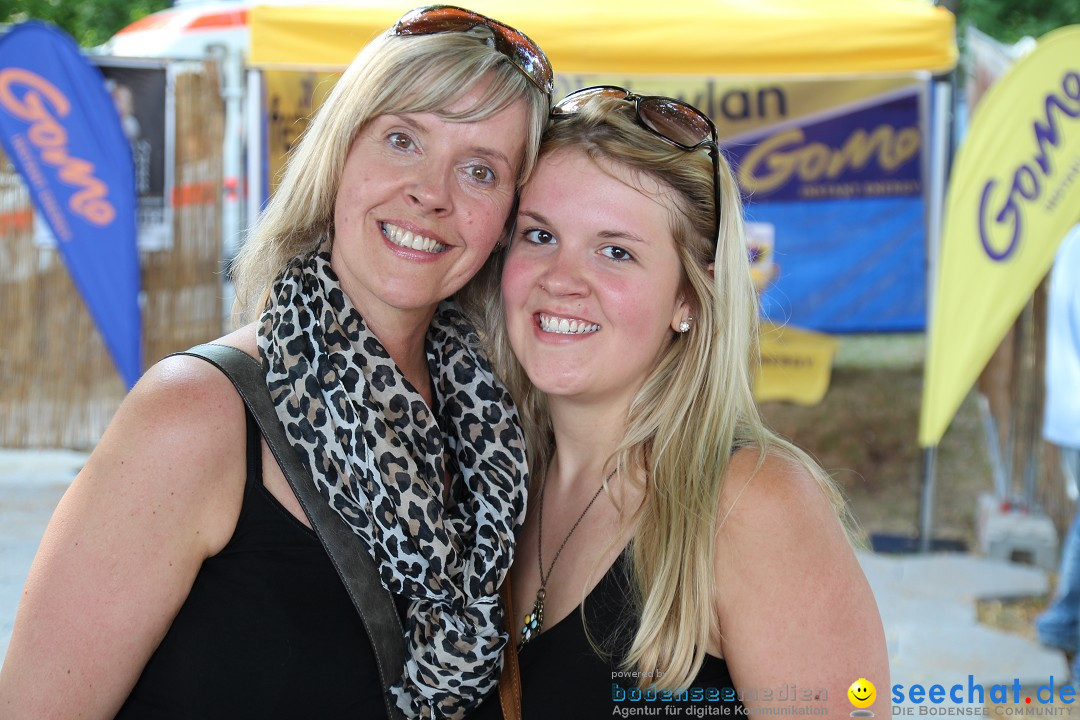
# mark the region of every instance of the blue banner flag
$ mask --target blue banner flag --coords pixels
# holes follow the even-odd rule
[[[36,208],[57,238],[57,246],[128,388],[134,385],[142,370],[141,318],[139,306],[140,276],[136,237],[134,169],[130,145],[122,129],[119,116],[100,71],[87,61],[73,40],[55,27],[34,20],[14,26],[0,41],[0,139],[9,158],[27,184]]]
[[[920,84],[876,96],[858,97],[832,111],[769,127],[757,134],[744,136],[726,148],[748,198],[747,220],[766,225],[774,239],[773,257],[780,268],[777,279],[762,295],[762,309],[768,321],[831,333],[918,331],[924,329],[926,308],[926,263],[923,136],[920,123],[923,98]]]

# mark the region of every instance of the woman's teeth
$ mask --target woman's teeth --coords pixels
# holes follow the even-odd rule
[[[541,314],[539,317],[539,324],[542,331],[550,333],[574,335],[593,333],[600,329],[599,325],[577,320],[573,320]]]
[[[449,247],[425,236],[418,235],[388,223],[381,223],[383,233],[392,243],[400,247],[432,253],[441,253]]]

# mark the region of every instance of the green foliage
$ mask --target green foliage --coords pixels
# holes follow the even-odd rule
[[[71,34],[82,47],[89,47],[99,45],[131,22],[144,16],[171,6],[170,0],[0,0],[0,22],[15,23],[30,19],[38,19],[51,22]]]
[[[967,23],[972,23],[981,31],[1000,41],[1011,44],[1025,36],[1038,37],[1058,27],[1080,23],[1080,0],[961,0],[958,18],[960,28]]]

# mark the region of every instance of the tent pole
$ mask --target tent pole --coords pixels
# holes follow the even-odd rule
[[[249,69],[247,73],[247,88],[246,92],[247,110],[247,149],[247,201],[246,222],[249,229],[258,221],[262,208],[263,176],[263,108],[261,72],[255,69]]]
[[[952,96],[952,87],[948,81],[934,81],[932,85],[933,91],[931,126],[930,161],[930,179],[927,197],[927,248],[928,266],[927,289],[927,314],[931,318],[935,301],[937,277],[939,273],[944,209],[951,143],[950,136],[950,124]]]
[[[223,253],[225,261],[230,261],[236,254],[241,243],[244,227],[242,223],[242,181],[244,161],[244,93],[245,89],[243,59],[241,51],[223,46],[216,46],[219,65],[223,78],[221,93],[225,101],[226,114],[223,164],[225,189],[225,198],[223,210]]]
[[[920,512],[919,553],[928,553],[931,549],[931,542],[933,519],[933,504],[936,475],[936,454],[937,446],[935,445],[923,449],[923,473]]]
[[[932,319],[936,297],[936,287],[939,270],[945,189],[951,144],[950,140],[952,89],[950,82],[938,80],[932,83],[933,95],[931,126],[930,179],[927,197],[927,248],[928,266],[927,289],[927,317]],[[936,456],[937,444],[923,449],[922,491],[919,512],[919,552],[926,553],[930,552],[933,520],[933,501],[936,478]],[[928,322],[927,337],[930,335]]]

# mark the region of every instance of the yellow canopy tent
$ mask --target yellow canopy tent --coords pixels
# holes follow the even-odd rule
[[[920,0],[704,0],[677,3],[636,0],[551,0],[530,4],[507,0],[476,0],[464,4],[522,29],[546,51],[557,73],[589,73],[756,75],[879,73],[924,70],[942,72],[952,69],[956,61],[954,18],[948,11]],[[342,69],[369,40],[389,26],[415,3],[376,0],[337,5],[255,6],[249,13],[250,39],[249,64],[259,67],[319,69]]]
[[[644,84],[648,78],[713,78],[799,78],[793,87],[784,86],[786,116],[754,119],[725,120],[720,131],[747,132],[770,123],[809,122],[841,107],[879,102],[873,98],[911,86],[853,79],[947,72],[954,67],[957,56],[952,13],[921,0],[699,0],[670,3],[636,0],[553,0],[530,4],[500,0],[470,0],[463,5],[522,29],[546,51],[557,74],[556,99],[568,90],[599,82],[617,82],[639,91],[687,98],[717,117],[718,105],[702,103],[694,88]],[[259,5],[249,9],[248,65],[270,77],[281,71],[331,72],[345,69],[359,50],[417,3],[410,0],[362,0],[345,5]],[[834,345],[826,336],[790,331],[782,339],[779,332],[765,333],[762,352],[776,361],[757,383],[762,399],[780,397],[794,402],[817,403],[827,388]],[[293,88],[273,79],[270,94],[279,101],[273,117],[285,120],[269,129],[268,177],[276,178],[290,143],[305,125],[305,118],[333,84],[320,77]],[[823,90],[824,84],[795,87],[806,78],[832,78],[833,85]],[[863,228],[853,222],[848,233],[858,232],[860,244],[870,247]],[[258,178],[259,168],[252,167],[251,178]]]

